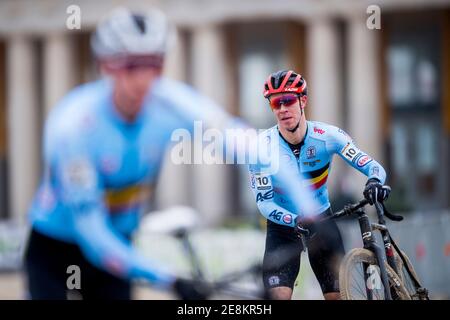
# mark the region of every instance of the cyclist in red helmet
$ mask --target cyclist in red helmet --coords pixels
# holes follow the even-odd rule
[[[280,156],[290,161],[284,163],[292,173],[292,179],[302,176],[304,185],[313,192],[313,198],[320,204],[313,218],[306,212],[299,212],[292,206],[286,191],[289,187],[261,165],[250,165],[251,185],[260,212],[267,220],[266,246],[263,263],[263,278],[264,284],[271,297],[275,299],[291,299],[294,285],[300,266],[300,260],[303,244],[296,232],[297,225],[310,230],[310,234],[306,241],[310,264],[321,287],[325,299],[339,300],[339,262],[344,253],[343,241],[335,221],[329,220],[320,223],[314,222],[325,216],[332,214],[330,203],[328,198],[327,181],[331,165],[332,155],[337,154],[349,164],[368,177],[364,194],[371,204],[386,199],[390,188],[383,186],[387,174],[380,164],[356,146],[350,136],[341,129],[331,125],[319,122],[306,120],[304,109],[307,104],[307,84],[302,76],[291,70],[283,70],[271,74],[266,81],[263,94],[268,101],[278,123],[261,134],[278,147]],[[298,190],[299,194],[304,194],[304,190]]]

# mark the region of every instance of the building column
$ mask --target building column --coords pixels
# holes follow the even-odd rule
[[[46,36],[44,44],[43,61],[44,70],[43,74],[44,78],[44,103],[45,113],[47,114],[64,95],[76,84],[77,66],[75,67],[74,50],[70,35],[59,33],[55,33]]]
[[[193,30],[192,43],[192,80],[193,84],[198,90],[224,107],[228,106],[229,93],[226,89],[230,88],[229,83],[229,73],[226,61],[226,55],[227,51],[223,31],[219,26],[208,25],[199,27]],[[219,222],[224,215],[229,214],[230,203],[229,194],[231,180],[229,176],[229,165],[194,165],[194,175],[192,188],[194,189],[194,202],[196,207],[202,214],[207,224],[213,224]]]
[[[172,46],[169,50],[165,59],[164,68],[164,76],[177,80],[182,81],[186,81],[187,75],[186,76],[187,64],[187,58],[188,54],[187,49],[187,40],[183,33],[182,34],[179,30],[176,35],[175,40]]]
[[[39,172],[39,131],[38,127],[39,118],[38,105],[37,84],[33,46],[32,42],[25,37],[18,35],[9,39],[7,50],[8,112],[8,130],[9,200],[11,217],[16,220],[24,222],[29,205],[37,185]]]
[[[358,147],[383,164],[381,141],[381,108],[379,54],[379,31],[375,30],[369,30],[366,26],[366,16],[362,12],[360,15],[350,17],[348,24],[347,42],[348,46],[348,96],[349,104],[348,108],[349,130]],[[362,195],[362,189],[367,178],[353,170],[350,177],[355,192],[360,198]]]
[[[309,21],[307,28],[307,48],[308,66],[309,76],[306,80],[308,85],[308,114],[310,119],[323,122],[343,128],[344,118],[342,105],[343,97],[342,72],[341,55],[339,45],[339,30],[331,19],[327,17],[322,17]],[[329,188],[331,192],[338,186],[342,176],[342,170],[345,165],[343,161],[334,161],[329,180]]]
[[[155,197],[157,209],[161,209],[176,205],[191,205],[190,197],[192,188],[190,179],[192,166],[185,164],[177,165],[173,163],[170,157],[171,152],[168,150],[165,157],[159,179]],[[164,76],[175,80],[186,81],[186,67],[187,63],[186,59],[187,53],[185,39],[178,35],[176,42],[167,55],[164,68]]]
[[[324,122],[336,125],[341,126],[343,122],[342,107],[342,91],[341,76],[342,72],[341,68],[339,46],[339,37],[338,30],[332,20],[327,18],[319,18],[319,19],[311,21],[307,28],[307,42],[309,66],[309,79],[307,79],[309,90],[309,105],[311,105],[310,114],[312,119],[319,119]]]

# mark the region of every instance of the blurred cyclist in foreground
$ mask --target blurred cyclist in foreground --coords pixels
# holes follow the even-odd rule
[[[307,102],[307,84],[303,77],[290,69],[272,73],[265,82],[264,93],[277,121],[277,125],[261,133],[262,137],[276,144],[280,151],[279,157],[289,159],[286,170],[290,171],[293,180],[303,175],[305,188],[296,190],[303,198],[307,190],[312,190],[314,199],[320,203],[315,216],[296,211],[286,194],[288,186],[275,175],[267,171],[259,164],[249,166],[252,181],[251,185],[260,211],[267,219],[267,229],[265,253],[263,263],[263,282],[273,299],[291,299],[294,284],[300,268],[300,259],[303,245],[294,228],[298,225],[311,231],[308,243],[308,251],[309,261],[326,299],[335,300],[339,299],[338,272],[340,259],[344,254],[344,248],[340,232],[334,220],[330,220],[320,223],[314,223],[315,220],[332,214],[328,197],[327,182],[333,155],[337,154],[350,165],[368,177],[363,195],[369,200],[370,204],[387,199],[390,188],[383,186],[387,174],[379,163],[357,147],[350,136],[341,129],[331,125],[314,121],[307,121],[304,112]]]
[[[79,86],[66,95],[52,111],[46,123],[44,137],[44,176],[31,206],[30,215],[32,226],[25,257],[28,287],[32,299],[66,299],[67,290],[68,266],[75,265],[81,269],[81,294],[84,299],[131,299],[130,279],[141,278],[161,287],[174,289],[181,298],[203,298],[201,290],[190,281],[176,278],[168,269],[158,265],[138,253],[131,245],[131,238],[139,223],[142,205],[148,202],[173,130],[180,127],[190,128],[194,119],[199,115],[213,114],[220,119],[224,116],[221,109],[186,85],[160,77],[170,36],[170,28],[164,15],[157,11],[151,11],[144,15],[135,14],[124,8],[119,8],[99,24],[91,40],[92,49],[105,79]],[[177,108],[188,110],[185,114],[176,113]]]

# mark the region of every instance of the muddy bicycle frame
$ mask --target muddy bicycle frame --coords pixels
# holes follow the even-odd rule
[[[388,300],[392,300],[392,298],[387,270],[384,263],[386,257],[387,262],[397,274],[398,272],[397,267],[395,262],[394,253],[389,232],[385,224],[383,207],[379,202],[375,203],[375,206],[378,218],[378,223],[371,223],[363,208],[368,204],[369,204],[367,200],[363,200],[356,204],[345,206],[342,210],[337,212],[329,218],[336,219],[348,215],[354,214],[358,216],[358,220],[364,248],[374,253],[380,269],[380,277],[384,287],[385,298]],[[373,232],[375,230],[380,231],[384,246],[384,252],[380,245],[378,244]],[[372,291],[366,286],[367,298],[372,301]],[[400,216],[394,216],[390,219],[398,221],[402,219]],[[366,284],[369,276],[365,271],[364,273]],[[363,268],[366,270],[366,266]]]
[[[389,266],[398,274],[400,270],[397,270],[397,265],[395,259],[395,250],[403,263],[405,268],[416,288],[416,292],[422,298],[428,299],[428,293],[426,289],[421,287],[419,282],[413,273],[402,252],[392,238],[386,225],[384,217],[394,221],[402,221],[403,217],[399,215],[395,215],[387,211],[383,203],[378,202],[374,204],[378,219],[378,223],[371,223],[363,208],[370,203],[365,199],[357,203],[344,206],[344,208],[326,219],[336,219],[345,216],[354,214],[358,216],[358,220],[360,228],[364,248],[374,253],[380,272],[380,277],[384,287],[385,296],[386,300],[393,300],[392,293],[396,290],[391,290],[389,284],[389,271],[384,264],[385,258]],[[378,230],[381,234],[384,247],[384,253],[373,234],[373,230]],[[372,292],[366,284],[367,299],[372,300]],[[368,274],[364,272],[365,280],[367,284]],[[400,283],[393,283],[394,286],[400,286]],[[364,266],[365,271],[368,266]]]

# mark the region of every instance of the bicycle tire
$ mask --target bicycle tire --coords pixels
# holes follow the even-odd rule
[[[395,257],[395,262],[398,274],[404,286],[408,292],[412,300],[422,300],[419,294],[418,289],[422,288],[420,279],[417,274],[409,258],[403,250],[401,250],[401,254],[402,254],[404,258],[408,268],[412,274],[412,275],[417,281],[419,285],[418,288],[411,276],[406,269],[403,261],[399,255],[396,250]]]
[[[355,248],[345,255],[340,268],[339,275],[340,295],[342,300],[369,300],[366,298],[358,298],[353,294],[351,285],[353,277],[352,276],[352,271],[357,264],[366,263],[369,265],[376,265],[376,258],[374,253],[364,248]],[[389,265],[385,262],[386,270],[388,274],[389,282],[391,288],[391,292],[395,292],[395,297],[392,299],[401,300],[412,300],[407,290],[402,283],[401,279]],[[366,288],[364,277],[364,274],[362,274],[362,281],[364,281],[364,292]],[[378,290],[384,295],[384,287]]]

